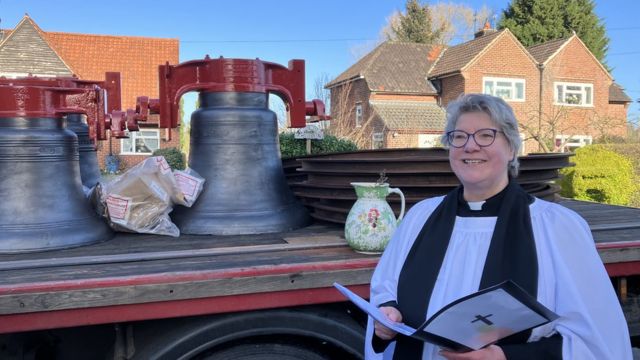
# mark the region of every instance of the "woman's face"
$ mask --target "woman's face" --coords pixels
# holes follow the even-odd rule
[[[508,162],[514,157],[514,153],[503,133],[497,131],[494,143],[485,147],[480,147],[471,136],[462,148],[449,147],[449,154],[450,166],[464,187],[464,198],[469,201],[479,201],[484,200],[500,192],[508,183]],[[471,112],[462,114],[458,119],[455,130],[461,130],[467,133],[472,134],[481,129],[494,129],[499,130],[488,115],[483,112]]]

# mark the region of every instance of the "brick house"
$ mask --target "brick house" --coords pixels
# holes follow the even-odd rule
[[[30,75],[39,76],[75,76],[84,80],[103,80],[105,72],[112,71],[121,73],[121,89],[122,109],[135,108],[137,96],[159,97],[158,80],[158,65],[168,62],[176,65],[179,60],[179,39],[173,39],[64,33],[44,31],[26,14],[13,30],[1,30],[0,47],[0,76],[17,77]],[[156,148],[179,147],[179,129],[171,129],[171,140],[167,140],[168,130],[158,129],[158,115],[152,115],[147,123],[142,124],[139,132],[132,132],[129,139],[111,139],[98,143],[98,158],[100,167],[104,169],[104,158],[111,152],[120,156],[123,162],[129,167],[149,156]]]
[[[385,42],[325,86],[330,90],[333,121],[355,125],[359,118],[384,119],[384,124],[396,124],[400,121],[393,118],[398,112],[379,111],[378,103],[392,99],[399,106],[418,100],[425,103],[444,107],[463,93],[487,93],[502,97],[512,106],[521,126],[522,138],[526,139],[523,153],[543,150],[536,138],[545,143],[549,150],[565,149],[586,144],[604,135],[623,136],[626,128],[626,112],[630,99],[602,65],[590,52],[577,36],[548,42],[526,49],[508,29],[497,31],[485,26],[474,39],[448,48],[418,44]],[[441,112],[438,120],[428,117],[412,122],[420,128],[407,128],[400,131],[384,128],[383,147],[417,147],[432,143],[423,139],[428,132],[433,140],[442,131],[445,113]],[[371,122],[363,133],[379,133],[379,123]],[[412,83],[414,87],[398,89],[398,84]],[[402,134],[402,141],[396,141],[389,134]],[[547,144],[549,139],[555,139],[556,143]],[[357,111],[360,103],[362,115]]]
[[[325,86],[331,91],[331,110],[334,123],[339,127],[339,134],[353,139],[362,148],[397,147],[429,147],[438,138],[444,123],[444,111],[438,104],[438,93],[427,77],[429,69],[437,58],[440,49],[423,44],[385,42]]]

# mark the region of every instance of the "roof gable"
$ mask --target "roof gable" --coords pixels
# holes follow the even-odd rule
[[[446,49],[434,65],[429,74],[430,77],[438,77],[461,71],[465,67],[470,63],[484,50],[498,38],[504,34],[506,30],[501,30],[478,37],[474,39]]]
[[[552,40],[539,44],[528,47],[527,50],[539,64],[544,64],[557,54],[568,42],[570,38],[562,38],[560,39]]]
[[[325,86],[330,88],[344,82],[359,78],[364,78],[370,90],[378,92],[408,93],[427,94],[436,94],[435,90],[427,78],[428,71],[433,64],[442,47],[438,45],[428,45],[415,43],[395,42],[388,41],[379,46]]]
[[[0,44],[0,74],[12,76],[24,76],[28,74],[52,76],[69,76],[73,74],[71,67],[66,64],[47,40],[44,34],[29,16],[25,15],[21,21],[16,27]]]

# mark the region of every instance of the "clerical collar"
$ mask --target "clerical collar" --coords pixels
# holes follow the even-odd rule
[[[505,188],[495,195],[483,201],[475,202],[467,202],[463,196],[463,186],[460,190],[457,213],[458,216],[467,217],[478,217],[497,216],[503,199],[506,192],[507,186]]]
[[[507,191],[507,187],[506,187],[495,195],[483,201],[475,202],[467,202],[463,196],[463,187],[460,187],[458,199],[457,215],[463,217],[484,217],[497,216],[504,197]],[[528,195],[528,203],[531,204],[534,199],[532,195]]]

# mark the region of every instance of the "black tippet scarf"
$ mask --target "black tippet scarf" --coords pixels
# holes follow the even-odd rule
[[[508,185],[501,204],[484,267],[480,285],[481,290],[510,278],[533,296],[537,297],[538,269],[536,251],[530,216],[528,194],[512,179]],[[459,198],[463,194],[459,186],[445,196],[443,200],[427,220],[406,258],[398,280],[397,302],[405,323],[416,328],[424,322],[431,295],[449,243],[454,225]],[[405,336],[397,335],[393,360],[422,359],[424,342]],[[502,340],[497,344],[525,343],[530,335],[530,331],[520,334],[516,334]]]

